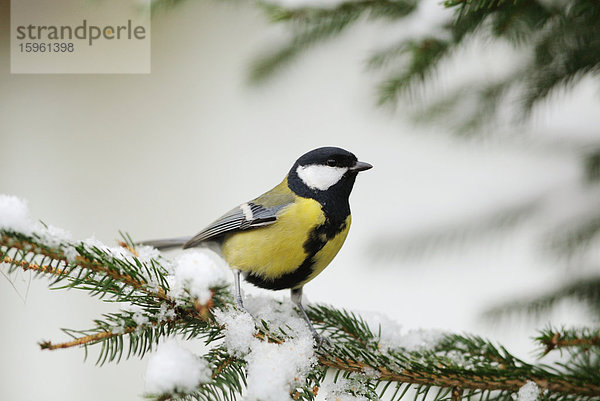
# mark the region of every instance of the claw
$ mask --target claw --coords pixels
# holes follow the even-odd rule
[[[241,298],[237,298],[236,296],[235,302],[236,308],[241,311],[246,313],[252,316],[252,315],[246,308],[243,304],[243,302]]]
[[[316,345],[316,348],[319,349],[322,347],[332,347],[333,345],[331,341],[328,337],[320,335],[316,331],[314,332],[313,333],[313,337],[315,341]]]

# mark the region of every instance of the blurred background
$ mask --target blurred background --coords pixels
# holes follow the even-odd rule
[[[249,70],[258,57],[286,39],[286,27],[274,24],[251,2],[188,1],[155,11],[152,21],[152,73],[144,75],[10,75],[9,2],[0,2],[0,192],[27,199],[33,217],[70,231],[75,238],[95,237],[111,245],[123,230],[137,240],[194,234],[220,214],[278,184],[298,156],[313,148],[330,145],[346,148],[375,167],[358,178],[351,200],[354,223],[345,246],[329,268],[304,289],[307,300],[359,311],[384,313],[407,328],[433,328],[484,335],[499,341],[522,358],[533,360],[531,337],[547,323],[574,325],[591,323],[599,315],[577,300],[577,291],[546,299],[554,306],[537,314],[497,312],[508,302],[518,302],[562,291],[573,279],[589,283],[597,270],[598,193],[594,183],[600,159],[593,159],[600,121],[597,81],[585,77],[567,90],[559,90],[534,109],[525,123],[479,126],[460,136],[454,123],[416,124],[409,104],[399,103],[394,109],[377,107],[377,76],[366,72],[365,55],[392,33],[402,35],[440,17],[437,2],[427,2],[407,25],[373,23],[363,18],[335,40],[316,46],[260,85],[248,84]],[[75,291],[48,291],[46,281],[24,274],[0,280],[0,400],[94,400],[142,398],[145,361],[134,359],[97,368],[92,347],[87,362],[81,349],[41,352],[36,342],[66,340],[60,328],[84,329],[112,306]],[[487,76],[518,56],[504,49],[477,43],[438,71],[442,78],[464,82],[484,71]],[[268,294],[287,299],[287,291]]]

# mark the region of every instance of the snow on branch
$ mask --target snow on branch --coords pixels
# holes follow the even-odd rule
[[[596,332],[589,331],[577,342],[577,330],[564,331],[562,339],[553,332],[544,332],[538,341],[541,347],[577,351],[573,361],[550,367],[525,363],[500,346],[479,337],[428,330],[407,331],[383,316],[374,314],[361,315],[323,305],[313,305],[308,310],[309,317],[330,342],[326,347],[316,348],[309,329],[292,304],[265,297],[248,297],[246,306],[250,314],[235,308],[223,262],[207,251],[190,250],[171,260],[153,248],[136,246],[126,234],[120,246],[109,247],[94,239],[74,240],[66,231],[36,222],[30,217],[25,203],[14,197],[0,195],[0,262],[9,274],[21,269],[49,277],[51,288],[74,288],[122,305],[118,312],[108,313],[95,320],[92,328],[84,330],[64,330],[71,340],[57,343],[43,340],[39,345],[46,350],[76,347],[87,348],[98,343],[98,363],[117,362],[123,357],[142,356],[152,351],[146,374],[146,395],[156,400],[194,399],[199,400],[230,400],[241,399],[269,401],[292,400],[313,400],[318,394],[329,400],[399,400],[410,394],[416,401],[467,400],[476,395],[479,399],[505,401],[533,401],[538,398],[561,401],[600,401],[599,359],[600,355]],[[205,355],[196,356],[175,340],[201,338],[210,349]],[[583,348],[588,358],[581,358]]]

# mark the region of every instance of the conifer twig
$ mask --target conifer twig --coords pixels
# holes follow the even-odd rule
[[[79,346],[85,346],[113,337],[126,335],[138,330],[142,329],[149,325],[153,326],[170,324],[174,324],[180,318],[176,317],[175,318],[166,320],[159,322],[153,321],[148,324],[124,328],[122,331],[114,332],[109,330],[96,333],[77,338],[71,341],[55,344],[50,341],[45,341],[40,343],[41,350],[52,350],[68,348]]]
[[[12,258],[8,256],[4,256],[1,262],[11,265],[19,266],[24,270],[29,270],[42,273],[47,273],[52,274],[59,275],[64,273],[64,271],[50,265],[38,265],[38,264],[25,261],[17,261]]]
[[[359,361],[343,359],[329,355],[319,355],[319,362],[323,365],[343,371],[361,373],[373,368],[380,373],[379,379],[383,381],[391,381],[432,386],[486,390],[505,390],[516,392],[529,381],[535,382],[541,389],[559,393],[585,395],[591,397],[600,397],[600,385],[594,385],[590,384],[580,385],[563,380],[555,379],[550,380],[545,377],[528,376],[521,378],[516,378],[495,373],[487,375],[479,374],[471,376],[447,372],[433,373],[429,371],[409,370],[404,369],[400,372],[394,372],[385,367],[378,367]]]
[[[170,303],[175,303],[172,299],[166,295],[163,289],[159,287],[154,291],[147,288],[147,283],[128,275],[116,272],[97,262],[90,260],[82,255],[78,255],[75,260],[75,264],[86,269],[104,274],[113,279],[128,285],[141,292],[154,296]],[[21,250],[21,251],[45,256],[57,261],[65,266],[69,265],[68,259],[62,252],[39,246],[38,244],[25,240],[18,241],[6,236],[0,236],[0,246]],[[57,269],[53,269],[46,271],[38,269],[38,271],[56,275],[62,275],[65,270]],[[27,264],[23,265],[22,262],[8,264],[19,265],[24,268],[35,270],[35,264]]]
[[[454,387],[453,389],[452,387],[451,400],[452,401],[460,401],[462,398],[463,391],[462,388],[458,387]]]
[[[45,341],[40,343],[41,350],[52,350],[69,348],[79,346],[84,346],[98,342],[106,339],[112,337],[128,334],[136,330],[138,327],[131,327],[126,329],[119,333],[114,333],[110,331],[102,332],[78,338],[71,341],[55,344],[50,341]]]
[[[581,337],[569,335],[566,337],[558,331],[555,332],[547,333],[543,336],[537,339],[545,346],[544,355],[547,354],[553,350],[568,347],[583,347],[600,346],[600,335],[594,334],[588,337]]]

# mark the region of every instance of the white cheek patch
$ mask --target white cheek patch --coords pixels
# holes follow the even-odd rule
[[[307,166],[298,166],[296,171],[300,179],[310,188],[324,191],[337,183],[348,170],[346,167],[333,167],[322,165],[309,165]]]

